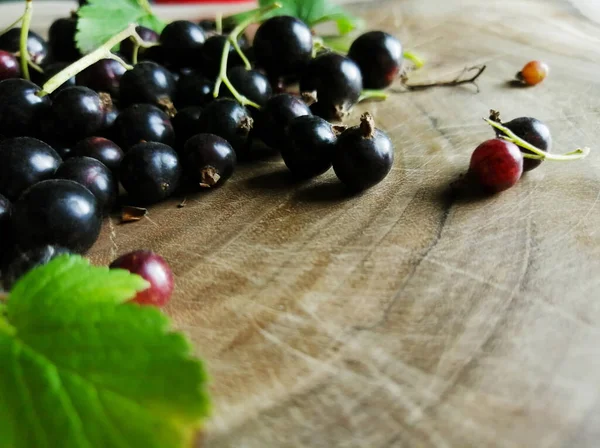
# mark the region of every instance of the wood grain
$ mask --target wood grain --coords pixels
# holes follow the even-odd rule
[[[198,354],[206,358],[211,377],[215,411],[202,440],[205,447],[597,447],[600,436],[600,190],[599,105],[600,91],[600,27],[596,21],[598,9],[591,1],[528,0],[478,1],[405,0],[373,2],[356,9],[372,28],[390,30],[427,59],[427,67],[413,76],[416,82],[453,76],[465,66],[488,64],[478,95],[472,87],[399,94],[388,101],[361,106],[351,120],[366,109],[373,112],[380,127],[388,131],[396,145],[396,165],[386,182],[357,198],[346,198],[332,173],[310,183],[291,184],[279,159],[241,167],[228,185],[217,191],[188,198],[186,208],[177,209],[178,198],[151,209],[149,217],[136,224],[108,223],[91,255],[96,263],[107,263],[118,254],[137,248],[155,249],[171,261],[177,277],[177,294],[167,312],[196,345]],[[547,163],[504,194],[476,201],[451,199],[445,194],[450,183],[466,169],[472,149],[493,134],[481,119],[493,107],[506,117],[535,116],[551,126],[557,152],[585,145],[597,148],[587,160],[577,163]],[[506,82],[530,59],[543,59],[551,66],[551,77],[534,89],[512,89]]]

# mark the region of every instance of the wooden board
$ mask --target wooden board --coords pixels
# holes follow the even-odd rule
[[[291,184],[279,159],[240,168],[231,183],[218,191],[187,198],[187,207],[177,208],[178,198],[151,209],[147,220],[122,226],[112,218],[91,254],[95,263],[107,263],[117,255],[139,247],[157,250],[171,262],[177,277],[177,294],[167,310],[179,328],[191,337],[211,374],[215,410],[202,439],[205,447],[597,447],[600,436],[600,142],[600,30],[597,7],[591,1],[541,0],[478,1],[400,0],[369,3],[358,9],[370,28],[390,30],[429,61],[427,66],[413,80],[451,78],[465,66],[487,63],[478,94],[472,86],[397,95],[387,102],[361,106],[351,120],[368,109],[396,143],[396,165],[386,182],[357,198],[345,198],[333,174],[302,184]],[[450,183],[466,169],[472,149],[493,134],[481,119],[493,107],[506,117],[535,116],[551,126],[557,152],[583,145],[596,147],[590,158],[578,163],[547,163],[506,193],[479,201],[451,200],[445,194]],[[512,89],[506,82],[530,59],[543,59],[551,66],[551,76],[544,84],[532,89]]]

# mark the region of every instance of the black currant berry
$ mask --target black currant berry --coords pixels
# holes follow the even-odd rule
[[[383,89],[389,86],[399,77],[403,59],[403,51],[402,46],[399,40],[390,34],[380,31],[372,31],[359,36],[353,43],[347,56],[357,63],[362,74],[363,82],[364,89]]]
[[[42,117],[50,107],[51,101],[48,96],[41,97],[37,95],[41,89],[36,85],[31,82],[20,79],[9,79],[0,82],[0,133],[6,137],[32,135],[36,135],[39,130],[39,122]]]
[[[212,134],[198,134],[189,139],[185,144],[183,156],[186,177],[195,185],[204,188],[216,187],[222,185],[233,173],[237,160],[236,153],[228,142],[224,139]]]
[[[181,152],[187,140],[198,133],[198,121],[204,108],[197,106],[191,106],[178,111],[177,115],[171,120],[175,131],[176,141],[176,151]]]
[[[121,164],[119,177],[122,185],[130,196],[136,201],[142,204],[152,204],[168,198],[178,188],[182,172],[182,168],[177,153],[169,146],[159,143],[148,142],[137,144],[127,152]]]
[[[120,63],[112,59],[103,59],[92,65],[77,75],[77,85],[85,86],[98,92],[104,92],[108,93],[114,97],[118,97],[121,77],[127,71]]]
[[[310,28],[303,22],[296,18],[288,16],[278,16],[265,21],[258,29],[253,44],[257,65],[265,70],[271,78],[284,77],[296,75],[301,72],[311,59],[313,48],[313,38]]]
[[[374,121],[370,114],[366,113],[361,118],[360,126],[347,129],[338,138],[333,159],[333,168],[338,178],[350,189],[360,191],[371,187],[382,181],[388,174],[392,168],[394,157],[394,150],[392,142],[384,132],[375,128]]]
[[[131,70],[127,71],[121,78],[120,87],[120,94],[121,106],[127,106],[138,103],[146,103],[164,107],[168,107],[171,102],[175,92],[176,84],[173,74],[165,68],[153,62],[145,61],[138,64]]]
[[[225,44],[228,38],[227,36],[220,35],[216,35],[207,39],[202,50],[202,72],[207,76],[211,78],[215,78],[219,75],[220,71],[221,62]],[[227,67],[230,68],[244,64],[234,47],[230,46],[228,57]]]
[[[160,42],[167,60],[170,67],[187,67],[199,65],[201,57],[200,51],[206,39],[205,33],[201,27],[193,22],[183,20],[179,20],[170,23],[165,27],[160,36]]]
[[[77,31],[77,17],[60,18],[53,22],[49,30],[49,37],[48,42],[50,49],[50,56],[54,61],[61,62],[73,62],[81,57],[81,52],[77,49],[75,36]]]
[[[52,177],[62,162],[60,157],[54,149],[42,141],[29,137],[18,137],[4,140],[0,144],[0,193],[12,200],[16,200],[24,190],[41,181]]]
[[[13,243],[12,228],[11,220],[12,212],[12,203],[4,196],[0,195],[0,268],[6,259],[6,254],[10,249]]]
[[[54,124],[54,132],[63,138],[72,141],[76,141],[98,133],[103,128],[105,111],[110,105],[106,103],[107,99],[101,99],[100,95],[94,91],[86,87],[76,86],[67,88],[58,93],[54,98],[52,108],[52,112]]]
[[[40,267],[47,264],[54,259],[61,255],[66,255],[71,253],[68,249],[58,246],[46,245],[40,247],[34,248],[24,252],[21,252],[12,260],[3,274],[3,286],[6,291],[10,291],[20,278],[35,268]]]
[[[534,146],[546,152],[551,151],[552,143],[552,138],[549,128],[542,122],[534,118],[528,117],[521,117],[502,124],[519,137]],[[524,157],[523,166],[523,171],[530,171],[538,167],[543,161]],[[526,149],[520,148],[522,152],[532,154]]]
[[[279,150],[287,144],[287,136],[286,131],[287,127],[296,117],[312,115],[311,111],[304,101],[299,97],[289,94],[283,93],[271,97],[260,111],[257,117],[255,130],[257,135],[265,144],[273,149]]]
[[[314,113],[328,120],[342,120],[358,101],[363,89],[362,76],[358,65],[350,59],[335,53],[326,53],[312,60],[301,77],[300,88],[302,92],[316,93],[317,102],[311,109]]]
[[[141,26],[137,26],[136,31],[139,36],[144,42],[149,43],[158,43],[159,39],[159,34],[151,29]],[[126,60],[132,61],[134,52],[135,45],[133,39],[129,39],[122,42],[120,48],[120,52]],[[139,48],[138,53],[139,58],[143,58],[144,54],[147,49],[143,48]]]
[[[287,128],[288,143],[281,147],[281,154],[286,165],[295,176],[302,178],[315,177],[325,172],[331,168],[334,153],[337,140],[337,136],[330,123],[317,116],[302,116],[294,119]]]
[[[19,247],[26,249],[46,245],[57,245],[62,246],[76,253],[84,253],[93,245],[99,236],[102,220],[101,210],[95,197],[88,189],[74,181],[61,180],[46,180],[36,184],[24,192],[18,201],[14,204],[13,219],[13,226]]]
[[[168,115],[157,107],[149,104],[134,104],[121,112],[117,118],[114,127],[114,131],[115,139],[126,152],[129,148],[141,142],[154,142],[163,143],[172,147],[175,142],[175,136],[173,127]]]
[[[6,51],[0,50],[0,81],[7,79],[18,78],[21,76],[21,71],[19,63],[17,59],[13,54]]]
[[[185,108],[191,106],[203,106],[213,101],[214,99],[213,95],[214,83],[199,73],[192,72],[190,73],[182,74],[177,83],[177,89],[175,97],[175,104],[176,108]]]
[[[237,66],[228,70],[228,78],[237,91],[248,99],[262,106],[265,104],[272,95],[272,88],[269,81],[265,75],[255,70],[247,70],[242,66]],[[234,97],[225,85],[220,88],[226,92],[223,94],[229,97]]]
[[[48,55],[48,46],[45,40],[39,35],[33,31],[29,31],[27,43],[27,47],[30,58],[31,61],[38,65],[43,65]],[[0,49],[13,53],[18,53],[20,50],[20,40],[21,28],[13,28],[0,36]]]
[[[103,163],[108,168],[115,173],[118,173],[119,168],[124,155],[123,150],[115,143],[103,137],[89,137],[77,143],[73,152],[76,157],[90,157]]]
[[[110,169],[106,167],[103,163],[93,158],[87,157],[73,157],[63,163],[56,172],[54,178],[70,180],[74,181],[88,188],[96,198],[100,209],[108,212],[115,202],[118,194],[118,182]]]
[[[236,101],[228,98],[223,98],[215,101],[207,105],[200,116],[198,123],[198,133],[204,133],[213,134],[223,138],[229,142],[237,152],[244,151],[247,147],[249,134],[253,127],[253,120],[248,110]]]

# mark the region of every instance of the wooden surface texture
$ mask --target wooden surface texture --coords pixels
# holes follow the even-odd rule
[[[394,95],[388,102],[361,105],[349,122],[368,109],[396,143],[396,165],[386,181],[359,197],[345,198],[332,172],[304,184],[291,184],[281,161],[274,159],[241,168],[223,189],[187,198],[187,207],[177,209],[178,198],[151,209],[147,219],[123,226],[113,217],[90,255],[95,263],[107,263],[118,254],[142,247],[164,254],[176,273],[177,293],[166,311],[192,340],[211,371],[214,412],[203,437],[203,446],[212,448],[315,447],[599,447],[600,439],[600,23],[596,1],[530,0],[400,0],[370,2],[352,9],[364,17],[369,28],[391,31],[427,59],[427,66],[412,77],[415,82],[454,77],[465,65],[488,64],[478,92],[471,86]],[[475,201],[451,199],[445,194],[451,182],[466,170],[473,148],[494,135],[481,119],[492,108],[501,110],[504,119],[533,115],[551,126],[557,153],[589,145],[594,151],[584,162],[548,163],[525,177],[516,187],[497,196]],[[510,88],[506,82],[530,59],[542,59],[552,67],[548,81],[532,89]]]

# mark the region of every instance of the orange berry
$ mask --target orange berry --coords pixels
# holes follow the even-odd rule
[[[517,75],[517,78],[526,84],[531,86],[536,85],[543,81],[547,77],[549,70],[548,65],[543,62],[539,61],[529,61]]]

